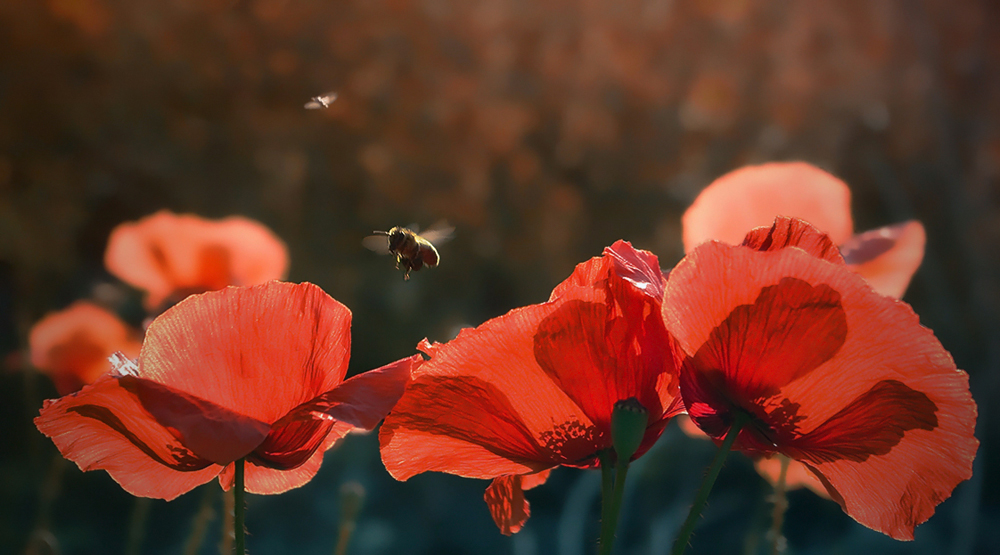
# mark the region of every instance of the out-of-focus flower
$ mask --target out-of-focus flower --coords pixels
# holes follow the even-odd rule
[[[165,210],[136,221],[121,224],[112,231],[105,254],[105,265],[110,272],[129,284],[146,292],[145,307],[151,310],[160,309],[191,294],[217,290],[230,285],[248,286],[283,278],[287,271],[289,260],[286,245],[262,224],[246,218],[235,216],[216,221],[208,220],[192,215],[177,215]]]
[[[412,382],[379,431],[383,462],[395,479],[404,480],[426,471],[441,471],[466,477],[493,479],[484,496],[496,523],[504,534],[517,533],[530,513],[522,491],[545,481],[549,469],[560,465],[585,468],[599,466],[599,453],[612,448],[611,417],[616,403],[634,398],[648,411],[647,426],[634,460],[646,451],[659,436],[670,417],[679,411],[676,350],[659,315],[664,283],[656,256],[621,241],[606,249],[603,256],[578,265],[572,275],[554,290],[548,302],[524,307],[460,333],[457,338],[445,344],[420,343],[420,348],[431,358],[414,370]]]
[[[712,241],[696,248],[672,270],[663,301],[665,324],[688,355],[680,374],[681,393],[691,419],[712,438],[720,441],[741,414],[749,417],[733,447],[753,456],[785,455],[806,465],[822,482],[830,496],[856,521],[898,539],[912,539],[914,527],[928,519],[958,483],[970,477],[978,442],[973,435],[977,410],[968,388],[968,375],[957,369],[950,355],[905,303],[877,293],[858,275],[848,270],[832,240],[801,220],[778,218],[772,227],[752,231],[740,247]]]
[[[777,215],[804,219],[830,237],[841,249],[845,261],[880,293],[898,298],[902,297],[913,275],[921,263],[926,239],[923,226],[915,220],[854,235],[850,206],[850,190],[844,182],[823,170],[804,162],[777,162],[740,168],[718,178],[702,191],[683,216],[683,239],[686,252],[690,252],[701,243],[712,239],[738,245],[751,229],[771,225]]]
[[[412,366],[421,359],[414,356],[344,381],[350,349],[350,311],[312,284],[268,283],[251,287],[233,287],[188,298],[159,316],[149,327],[137,364],[122,360],[114,373],[107,374],[77,393],[46,402],[34,424],[55,442],[61,453],[84,470],[105,469],[126,491],[138,496],[172,499],[217,476],[225,490],[233,484],[234,461],[246,458],[246,491],[265,494],[278,493],[306,484],[319,469],[324,452],[354,428],[373,429],[401,395]]]
[[[141,345],[137,332],[112,313],[93,303],[85,301],[78,301],[66,309],[48,314],[33,326],[29,335],[29,344],[32,365],[50,376],[60,395],[67,395],[94,381],[112,369],[108,358],[116,352],[122,352],[127,358],[135,358],[139,353]]]

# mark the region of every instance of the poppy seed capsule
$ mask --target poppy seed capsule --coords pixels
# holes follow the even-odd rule
[[[649,411],[634,397],[616,402],[613,409],[611,427],[613,445],[619,460],[627,462],[635,454],[643,439],[647,428]]]

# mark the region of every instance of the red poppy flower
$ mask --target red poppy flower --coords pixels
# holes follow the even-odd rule
[[[213,222],[193,215],[177,215],[167,211],[161,211],[137,221],[121,224],[112,231],[105,254],[105,265],[109,271],[132,286],[147,291],[146,306],[152,310],[193,293],[217,290],[230,285],[254,285],[285,277],[288,265],[287,249],[283,242],[264,226],[247,218],[235,216]]]
[[[600,256],[578,266],[572,275],[554,290],[549,302],[524,307],[460,333],[457,338],[445,344],[422,342],[419,348],[431,357],[414,370],[412,382],[380,430],[381,455],[388,471],[399,481],[425,471],[441,471],[466,477],[494,479],[485,496],[494,519],[504,534],[517,532],[530,513],[522,491],[544,481],[547,470],[560,465],[585,468],[598,466],[598,453],[611,447],[611,414],[616,402],[635,397],[649,412],[648,425],[635,459],[647,450],[659,436],[670,416],[680,411],[674,349],[659,314],[664,282],[655,256],[619,241]]]
[[[756,457],[780,453],[805,464],[849,515],[862,524],[898,539],[912,539],[914,527],[927,519],[958,483],[970,477],[978,443],[973,434],[977,410],[969,392],[967,374],[957,369],[949,354],[906,304],[875,292],[859,275],[847,270],[833,242],[803,221],[779,218],[771,228],[761,228],[749,234],[741,247],[712,241],[695,249],[672,270],[663,303],[666,326],[689,355],[684,361],[679,384],[691,420],[716,441],[724,437],[739,412],[750,416],[750,423],[742,427],[734,447]]]
[[[844,182],[819,168],[803,162],[780,162],[740,168],[720,177],[703,190],[683,216],[683,239],[686,253],[707,240],[717,240],[738,245],[748,231],[757,227],[770,226],[776,216],[796,217],[807,221],[826,234],[840,247],[846,262],[880,293],[898,298],[902,297],[912,277],[922,261],[925,243],[925,233],[922,225],[915,220],[854,235],[850,206],[850,190]]]
[[[267,283],[259,286],[227,289],[190,297],[164,313],[150,324],[137,364],[127,362],[77,393],[47,402],[34,422],[41,432],[51,437],[63,456],[76,462],[83,470],[105,469],[126,491],[138,496],[172,499],[217,476],[226,490],[233,484],[233,461],[246,458],[246,490],[255,493],[279,493],[306,483],[318,471],[324,452],[353,428],[373,429],[399,397],[418,355],[344,381],[350,349],[350,311],[312,284]]]
[[[29,345],[32,364],[51,377],[60,395],[65,395],[78,390],[111,370],[110,356],[119,351],[129,358],[137,357],[141,346],[136,332],[112,313],[97,305],[86,301],[78,301],[66,309],[49,314],[34,325],[29,335]]]

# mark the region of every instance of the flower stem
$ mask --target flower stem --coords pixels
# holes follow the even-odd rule
[[[685,550],[702,511],[706,504],[710,492],[728,454],[742,427],[749,419],[749,415],[741,411],[737,411],[733,422],[719,449],[714,457],[696,496],[695,500],[672,548],[671,555],[681,555]]]
[[[611,455],[611,449],[601,451],[598,455],[600,463],[602,476],[601,533],[601,543],[605,535],[605,528],[609,525],[608,520],[608,514],[611,510],[614,481],[614,465]]]
[[[784,516],[788,506],[786,494],[786,483],[787,475],[790,459],[786,456],[780,454],[778,455],[781,465],[778,481],[775,485],[774,498],[774,505],[772,515],[772,524],[769,534],[771,542],[771,551],[772,555],[778,555],[784,552],[784,545],[782,533]]]
[[[625,487],[625,481],[629,464],[628,461],[620,461],[615,470],[615,477],[613,487],[611,483],[611,465],[606,465],[602,462],[603,489],[611,489],[611,495],[602,497],[602,530],[599,547],[599,555],[610,555],[612,549]],[[604,468],[610,469],[605,472]]]
[[[235,551],[236,555],[245,555],[245,501],[244,478],[244,459],[242,458],[234,462],[235,467],[234,486],[234,513]]]

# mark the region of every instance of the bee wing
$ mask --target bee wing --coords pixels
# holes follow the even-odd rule
[[[317,109],[322,108],[325,106],[319,102],[315,100],[311,100],[306,103],[305,102],[304,108],[307,109]]]
[[[369,235],[362,240],[362,245],[367,248],[379,254],[390,254],[387,236],[383,234],[382,235],[377,234],[373,235]]]
[[[446,221],[442,220],[432,225],[427,231],[418,234],[432,244],[439,244],[452,240],[455,228],[450,226]]]

